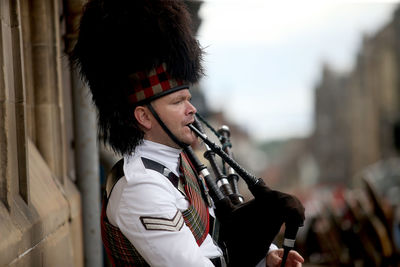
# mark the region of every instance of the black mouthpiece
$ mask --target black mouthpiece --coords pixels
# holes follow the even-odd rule
[[[204,133],[204,130],[201,124],[197,118],[195,115],[194,120],[195,121],[191,124],[202,133]]]

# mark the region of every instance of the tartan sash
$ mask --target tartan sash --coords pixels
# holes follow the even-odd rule
[[[199,185],[198,178],[197,174],[194,171],[185,153],[181,153],[180,158],[180,170],[183,176],[184,188],[190,204],[188,209],[182,212],[185,222],[192,232],[195,238],[198,245],[200,246],[206,237],[209,231],[209,215],[208,208],[203,198],[201,189]]]

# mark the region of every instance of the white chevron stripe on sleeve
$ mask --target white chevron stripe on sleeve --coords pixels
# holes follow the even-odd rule
[[[148,230],[154,230],[175,231],[180,231],[183,226],[184,222],[184,220],[181,212],[177,211],[173,218],[171,219],[155,217],[143,217],[145,216],[140,217],[140,219],[144,227]]]

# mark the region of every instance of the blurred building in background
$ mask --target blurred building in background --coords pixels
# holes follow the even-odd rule
[[[330,68],[328,62],[322,66],[322,77],[315,89],[315,125],[314,132],[307,140],[303,140],[303,148],[296,158],[298,163],[304,162],[306,156],[311,155],[314,163],[316,177],[310,187],[299,195],[304,197],[308,211],[307,222],[299,238],[303,240],[303,253],[310,263],[333,266],[399,266],[400,200],[398,196],[400,189],[399,127],[400,109],[400,9],[396,9],[389,23],[371,36],[365,36],[357,56],[356,64],[350,73],[341,73]],[[298,171],[297,180],[292,180],[292,188],[301,185],[302,172]],[[298,170],[304,169],[305,165]]]
[[[306,222],[298,236],[298,248],[304,256],[307,263],[316,266],[399,266],[400,262],[400,130],[400,9],[396,9],[389,23],[370,36],[364,36],[353,69],[349,72],[341,72],[330,67],[327,61],[321,68],[321,78],[315,86],[314,111],[314,131],[309,137],[275,141],[261,144],[259,148],[266,152],[267,158],[264,171],[260,174],[270,186],[295,194],[306,204]]]
[[[330,69],[328,65],[324,66],[321,80],[316,89],[315,98],[315,129],[313,137],[313,150],[318,162],[321,182],[332,183],[342,182],[349,185],[357,181],[347,178],[352,177],[363,168],[379,160],[388,158],[398,155],[394,142],[394,125],[400,120],[400,40],[399,29],[400,15],[396,11],[391,22],[373,36],[365,36],[357,58],[356,65],[351,73],[341,74]]]

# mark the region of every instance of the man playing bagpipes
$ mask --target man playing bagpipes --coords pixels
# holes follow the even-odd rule
[[[203,74],[201,65],[202,51],[191,32],[189,15],[182,2],[175,0],[92,0],[87,3],[81,20],[79,38],[71,57],[89,86],[98,114],[99,132],[104,141],[124,157],[114,167],[108,179],[103,204],[101,220],[103,242],[111,263],[116,266],[226,266],[223,252],[209,234],[214,220],[213,204],[205,195],[205,187],[182,148],[194,142],[196,137],[188,126],[193,122],[196,109],[191,103],[190,84],[197,82]],[[258,261],[260,266],[279,266],[283,252],[272,245]],[[291,266],[301,266],[303,259],[296,251],[290,251],[287,263]]]

